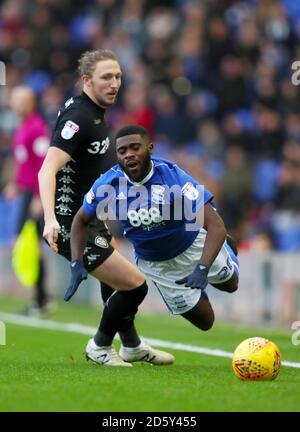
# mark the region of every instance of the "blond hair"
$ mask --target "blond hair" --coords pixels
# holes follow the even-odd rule
[[[118,60],[116,56],[113,51],[102,49],[98,49],[100,50],[88,51],[84,52],[79,59],[78,62],[79,63],[78,70],[80,77],[84,75],[89,75],[87,76],[91,77],[95,69],[97,64],[99,61],[108,60],[113,60],[117,62],[118,62]]]

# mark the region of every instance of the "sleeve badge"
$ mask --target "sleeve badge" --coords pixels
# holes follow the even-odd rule
[[[61,137],[67,140],[71,139],[74,135],[76,133],[80,130],[79,125],[70,120],[68,120],[65,124],[61,132]]]

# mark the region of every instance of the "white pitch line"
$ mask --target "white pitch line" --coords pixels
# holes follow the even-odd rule
[[[32,317],[27,317],[10,313],[0,312],[0,319],[5,323],[20,325],[37,328],[60,331],[82,334],[90,336],[96,333],[97,329],[96,328],[76,323],[65,323],[47,320],[42,320]],[[220,357],[231,358],[234,353],[221,350],[195,346],[181,343],[176,343],[168,341],[143,337],[147,342],[153,346],[175,349],[176,350]],[[300,363],[286,361],[282,361],[282,365],[285,366],[295,368],[300,368]]]

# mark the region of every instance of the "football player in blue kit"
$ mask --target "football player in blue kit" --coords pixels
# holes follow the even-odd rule
[[[230,293],[238,289],[239,265],[236,254],[227,242],[226,230],[222,219],[216,210],[212,194],[173,162],[151,157],[153,145],[145,128],[135,125],[129,125],[118,131],[115,140],[118,163],[99,178],[85,196],[83,205],[75,216],[71,230],[71,241],[72,259],[81,264],[86,241],[88,224],[96,217],[103,219],[107,218],[120,220],[126,238],[133,244],[137,265],[141,271],[153,281],[171,313],[181,315],[201,330],[210,330],[214,321],[214,313],[205,289],[209,283],[218,289]],[[78,271],[72,278],[68,291],[69,295],[74,295],[81,281],[81,275]]]

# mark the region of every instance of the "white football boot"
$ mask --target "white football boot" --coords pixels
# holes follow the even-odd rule
[[[85,353],[87,360],[91,360],[96,363],[101,365],[108,366],[116,366],[133,367],[130,363],[125,362],[122,358],[121,359],[113,346],[106,346],[98,347],[95,343],[93,339],[90,339],[85,349]]]
[[[166,365],[173,364],[176,358],[172,354],[162,351],[154,349],[142,341],[138,347],[132,348],[124,347],[122,344],[119,352],[119,356],[126,362],[132,362],[143,361],[148,362],[154,365]]]

